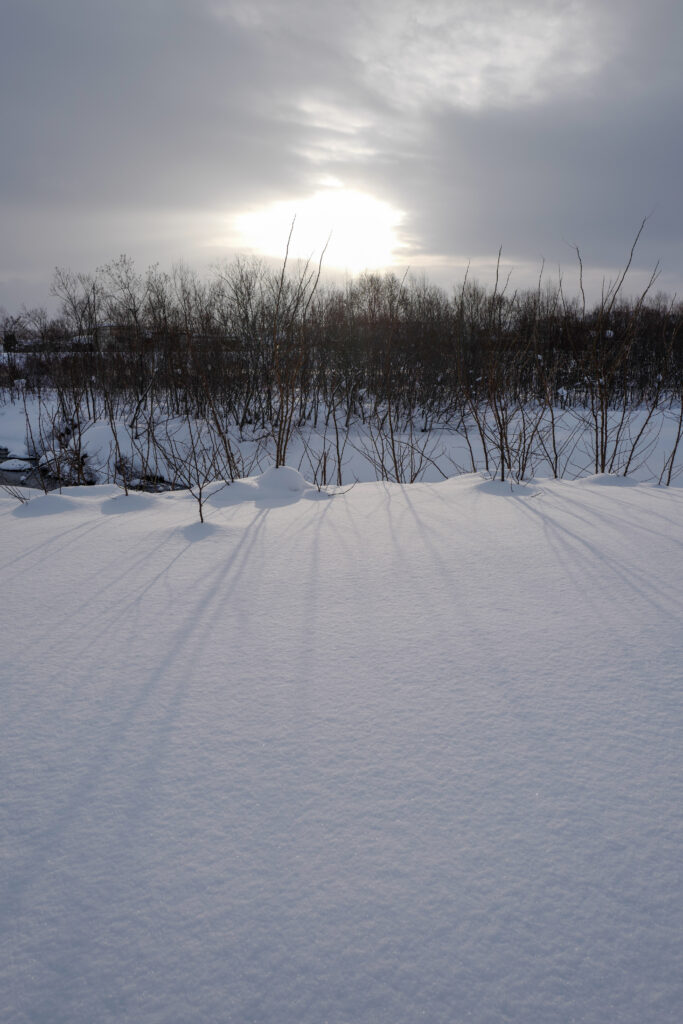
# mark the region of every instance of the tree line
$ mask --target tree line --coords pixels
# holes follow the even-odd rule
[[[57,269],[51,287],[60,309],[54,317],[41,308],[26,309],[2,323],[5,352],[2,385],[11,390],[19,380],[25,392],[56,392],[64,406],[96,419],[106,406],[114,418],[120,408],[130,420],[162,404],[166,415],[189,417],[246,430],[268,431],[274,439],[277,465],[284,464],[291,433],[304,423],[346,430],[356,421],[375,431],[390,465],[394,433],[407,430],[428,434],[432,429],[469,424],[500,474],[525,474],[519,432],[537,442],[537,423],[564,409],[583,409],[594,436],[595,472],[610,470],[615,414],[625,418],[629,409],[683,405],[683,304],[653,291],[657,270],[639,296],[628,296],[624,286],[633,251],[625,268],[592,305],[585,300],[579,252],[580,295],[567,296],[562,281],[539,281],[535,289],[512,291],[508,280],[485,287],[468,277],[449,293],[423,279],[367,272],[341,286],[321,282],[320,264],[284,262],[277,271],[255,258],[237,257],[206,280],[184,265],[165,272],[155,265],[142,274],[126,255],[90,274]],[[514,426],[516,448],[514,458],[509,439]]]

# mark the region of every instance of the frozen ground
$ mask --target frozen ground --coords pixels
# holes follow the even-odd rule
[[[329,497],[305,486],[297,473],[280,471],[216,492],[201,527],[194,501],[184,493],[124,496],[110,485],[36,497],[26,506],[0,495],[2,611],[0,1020],[14,1024],[187,1024],[461,1024],[680,1024],[683,997],[683,491],[602,478],[511,487],[469,476],[434,484],[362,484]]]

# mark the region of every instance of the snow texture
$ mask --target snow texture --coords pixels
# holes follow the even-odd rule
[[[492,1024],[679,1024],[683,1002],[683,610],[683,490],[616,485],[614,478],[504,485],[469,476],[436,484],[361,484],[337,493],[310,488],[295,470],[277,470],[211,494],[203,527],[187,493],[125,495],[111,486],[69,489],[20,504],[0,494],[2,608],[0,1020],[14,1024],[233,1022],[237,1024]]]

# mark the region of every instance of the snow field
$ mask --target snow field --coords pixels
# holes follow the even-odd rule
[[[215,491],[199,524],[194,500],[182,493],[125,495],[111,486],[75,489],[18,503],[1,496],[3,602],[0,993],[0,1019],[15,1022],[216,1022],[291,1024],[558,1022],[678,1023],[683,999],[682,553],[683,492],[610,479],[504,485],[469,476],[434,484],[362,484],[327,495],[286,469]]]

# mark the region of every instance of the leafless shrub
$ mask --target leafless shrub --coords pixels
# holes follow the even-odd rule
[[[210,425],[189,415],[180,423],[167,421],[164,425],[163,434],[157,436],[157,444],[165,462],[166,466],[170,467],[175,486],[182,486],[188,490],[197,503],[200,521],[204,523],[204,507],[209,486],[221,480],[226,486],[229,479],[229,470],[221,456],[221,449],[216,436]]]
[[[19,486],[12,484],[0,483],[0,490],[10,497],[15,499],[21,504],[27,504],[30,499],[30,495],[23,489]]]
[[[677,455],[683,434],[683,382],[677,395],[679,407],[673,446],[665,462],[659,478],[659,483],[664,482],[666,486],[670,486],[674,477],[674,469]]]

